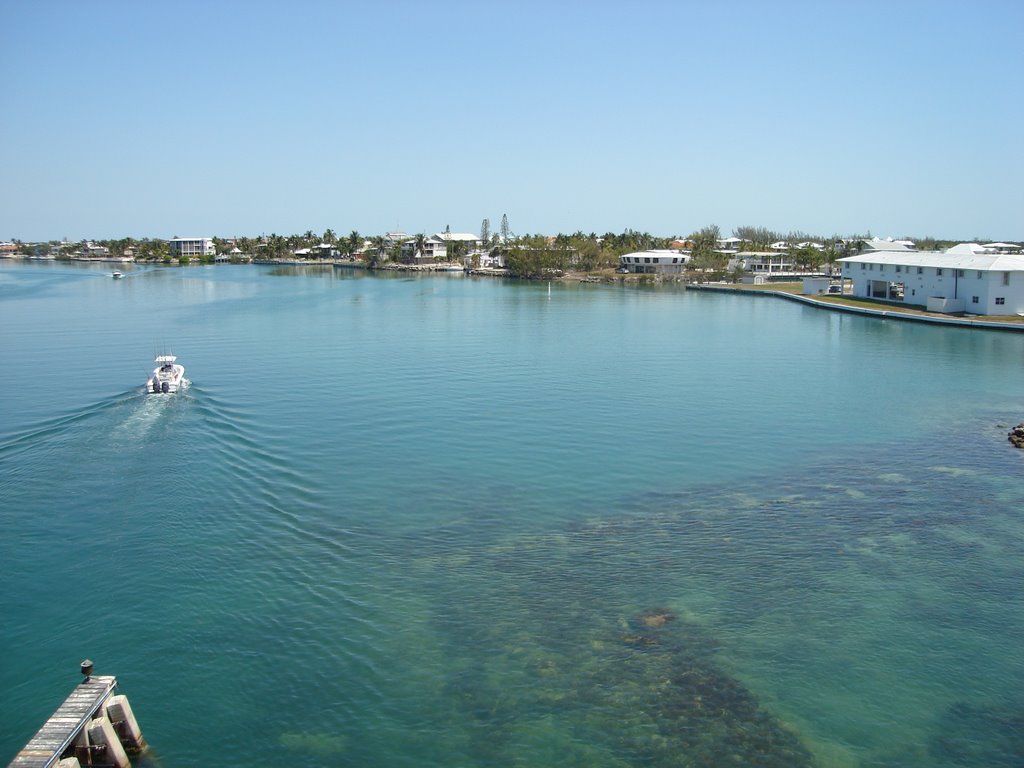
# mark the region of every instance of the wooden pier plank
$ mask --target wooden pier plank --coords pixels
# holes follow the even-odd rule
[[[76,736],[109,697],[116,686],[116,678],[112,676],[92,676],[89,680],[79,684],[33,737],[11,762],[8,768],[48,768],[59,760],[63,751],[73,742]]]

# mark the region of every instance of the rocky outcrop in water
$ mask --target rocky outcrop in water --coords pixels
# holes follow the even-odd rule
[[[1024,449],[1024,421],[1010,430],[1008,434],[1008,439],[1012,444],[1018,448]]]

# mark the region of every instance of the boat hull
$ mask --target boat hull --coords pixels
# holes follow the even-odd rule
[[[156,368],[147,383],[146,387],[148,394],[173,394],[184,388],[186,383],[184,367],[176,364],[168,366],[167,365]]]

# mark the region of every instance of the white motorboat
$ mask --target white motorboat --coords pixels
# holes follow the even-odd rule
[[[117,279],[122,279],[125,275],[121,272],[115,270],[112,274],[112,278]]]
[[[153,394],[173,394],[187,385],[187,381],[184,377],[185,370],[183,366],[177,363],[175,355],[158,355],[155,359],[156,366],[150,379],[147,383],[147,391]]]

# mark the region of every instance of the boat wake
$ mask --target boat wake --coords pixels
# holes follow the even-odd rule
[[[143,389],[139,398],[133,398],[131,405],[110,431],[110,438],[112,442],[121,443],[128,443],[141,442],[146,439],[151,430],[163,419],[169,408],[173,407],[175,397],[157,397],[147,396]]]
[[[51,450],[65,444],[77,446],[76,451],[95,450],[98,443],[106,446],[131,445],[144,441],[156,426],[167,420],[172,413],[179,414],[192,400],[189,380],[185,378],[176,396],[151,396],[143,387],[115,395],[88,405],[76,411],[24,426],[6,435],[0,435],[0,461],[8,461],[25,453],[40,449]]]
[[[93,435],[95,439],[106,439],[109,433],[99,425],[92,424],[104,419],[111,413],[131,407],[141,399],[134,391],[116,395],[96,402],[74,412],[57,416],[35,424],[28,425],[0,438],[0,459],[8,459],[44,444],[65,442],[69,435],[80,433]]]

